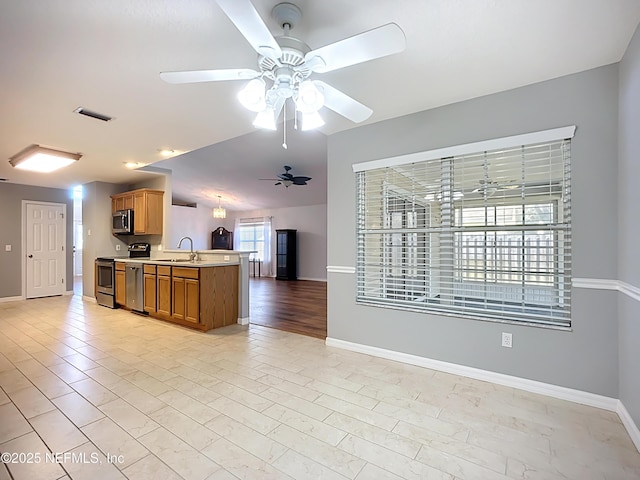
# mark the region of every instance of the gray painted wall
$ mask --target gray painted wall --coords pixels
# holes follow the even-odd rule
[[[327,277],[326,267],[327,263],[327,204],[247,211],[243,212],[231,212],[231,218],[226,219],[231,222],[230,230],[234,230],[234,223],[236,218],[249,218],[265,216],[271,216],[273,233],[272,242],[272,276],[275,276],[275,229],[297,229],[298,278],[302,280],[310,280],[325,281]]]
[[[195,207],[190,207],[171,205],[172,215],[172,225],[170,234],[166,243],[165,249],[176,249],[180,239],[184,236],[189,236],[193,241],[193,248],[197,250],[207,250],[211,248],[211,232],[217,227],[222,226],[228,230],[233,230],[233,222],[230,222],[230,228],[226,219],[215,219],[212,215],[212,208],[202,205],[198,205]],[[182,248],[189,249],[189,242],[184,242]]]
[[[354,129],[330,136],[328,140],[328,265],[355,266],[355,178],[350,165],[358,162],[569,125],[578,126],[572,147],[573,209],[573,277],[617,279],[617,198],[615,194],[617,183],[618,66],[612,65],[593,70]],[[617,297],[615,292],[573,289],[573,332],[455,318],[355,305],[355,277],[349,274],[330,273],[328,288],[328,337],[460,364],[614,397],[618,397],[618,350]],[[513,332],[513,349],[500,348],[501,332]]]
[[[73,290],[73,200],[71,191],[41,187],[2,183],[0,187],[0,273],[0,298],[22,296],[22,201],[27,200],[66,204],[66,240],[67,250],[66,273],[67,292]],[[5,245],[11,245],[11,252],[5,252]]]
[[[128,190],[127,186],[102,182],[94,182],[83,185],[83,268],[83,297],[94,297],[94,280],[95,274],[94,263],[96,257],[103,256],[127,255],[126,240],[111,235],[111,195]],[[116,250],[116,246],[120,246],[120,251]]]
[[[618,265],[619,279],[640,289],[640,252],[638,248],[640,241],[640,224],[638,210],[640,203],[640,145],[640,59],[640,28],[635,34],[620,65],[619,128],[618,212],[619,230],[618,249],[619,261]],[[636,424],[640,426],[640,376],[637,369],[640,364],[640,302],[623,294],[619,294],[620,378],[620,398]]]

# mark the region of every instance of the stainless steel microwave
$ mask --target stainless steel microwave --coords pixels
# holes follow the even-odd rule
[[[127,210],[120,210],[112,213],[112,233],[114,234],[121,235],[134,234],[134,214],[133,210],[129,209]]]

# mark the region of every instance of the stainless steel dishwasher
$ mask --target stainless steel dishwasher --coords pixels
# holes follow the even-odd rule
[[[144,285],[143,264],[132,264],[128,263],[126,267],[126,306],[132,310],[141,312],[144,311]]]

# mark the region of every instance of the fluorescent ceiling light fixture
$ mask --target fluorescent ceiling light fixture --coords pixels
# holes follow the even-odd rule
[[[19,169],[44,173],[48,173],[70,165],[81,158],[82,154],[62,151],[34,144],[32,144],[10,158],[9,163],[14,167]]]
[[[222,196],[218,195],[219,203],[218,207],[213,209],[213,218],[222,219],[226,218],[226,211],[225,209],[221,207],[221,197]]]

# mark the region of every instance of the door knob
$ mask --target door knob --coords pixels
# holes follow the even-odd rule
[[[29,256],[28,254],[28,258],[33,258],[33,256],[31,253]]]

